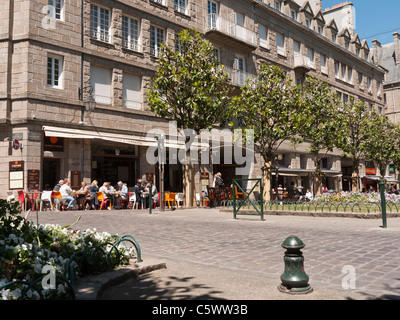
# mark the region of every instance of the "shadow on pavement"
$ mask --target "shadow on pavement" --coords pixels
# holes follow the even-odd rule
[[[222,292],[214,289],[204,284],[196,282],[194,277],[177,277],[175,276],[161,277],[157,271],[134,278],[131,278],[122,284],[114,286],[106,290],[100,295],[99,300],[173,300],[205,300],[224,299],[219,296]]]

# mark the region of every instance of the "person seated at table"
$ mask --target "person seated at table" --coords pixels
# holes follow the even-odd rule
[[[110,199],[113,207],[115,204],[115,194],[112,193],[115,191],[113,187],[112,187],[110,182],[104,182],[102,186],[99,189],[100,192],[103,192],[104,198]],[[108,208],[109,210],[109,207]]]
[[[129,198],[128,189],[126,185],[121,181],[119,181],[118,184],[118,189],[117,194],[122,198],[119,200],[128,200]],[[124,208],[126,208],[126,202],[124,202]]]
[[[97,180],[93,180],[89,189],[92,195],[93,198],[92,207],[90,208],[95,209],[99,204],[99,203],[96,192],[98,192],[99,191],[98,182]]]
[[[142,186],[143,180],[141,179],[137,179],[137,183],[132,189],[136,196],[136,201],[139,203],[143,202],[142,201],[141,191],[145,188],[143,187]],[[146,181],[145,179],[144,181]]]
[[[62,198],[68,201],[68,205],[67,209],[70,210],[72,210],[74,206],[75,202],[75,198],[73,196],[72,198],[73,191],[70,187],[69,181],[67,180],[65,180],[60,189],[61,194]]]
[[[83,202],[85,201],[91,204],[93,200],[93,197],[88,185],[87,185],[85,181],[82,181],[81,186],[81,188],[75,193],[77,196],[77,203],[80,209],[83,209]]]
[[[59,181],[55,186],[53,189],[53,191],[60,191],[61,186],[64,184],[64,180],[59,180]]]
[[[222,175],[219,171],[216,175],[215,182],[215,187],[224,187],[225,185],[222,179]]]
[[[156,202],[158,201],[158,196],[157,191],[158,193],[156,186],[150,183],[148,183],[145,188],[144,191],[145,192],[148,194],[150,194],[150,185],[151,187],[152,200]]]

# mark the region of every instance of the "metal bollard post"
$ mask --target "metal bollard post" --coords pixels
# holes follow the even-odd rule
[[[387,228],[386,209],[385,189],[385,182],[383,177],[380,178],[379,184],[381,200],[382,217],[383,223],[383,228]]]
[[[312,292],[313,290],[308,283],[309,279],[308,275],[304,272],[304,258],[300,249],[304,248],[306,246],[304,244],[298,237],[291,235],[282,243],[282,247],[286,249],[284,257],[285,269],[283,273],[280,278],[282,282],[278,287],[279,291],[284,293],[295,294],[304,294]]]
[[[152,186],[150,183],[149,192],[149,214],[152,214]]]

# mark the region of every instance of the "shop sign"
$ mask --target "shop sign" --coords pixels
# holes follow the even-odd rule
[[[40,171],[38,170],[28,170],[28,189],[35,190],[39,189]]]
[[[15,189],[23,189],[24,187],[24,161],[10,161],[9,164],[9,188],[10,190]]]
[[[366,175],[376,175],[376,168],[365,168],[365,171]]]

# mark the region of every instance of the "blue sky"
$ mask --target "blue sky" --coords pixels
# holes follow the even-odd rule
[[[372,47],[371,41],[375,39],[379,40],[382,44],[385,44],[393,42],[393,37],[392,33],[396,31],[400,32],[400,0],[395,0],[348,0],[353,3],[356,11],[356,33],[358,33],[361,41],[367,39],[369,46]],[[326,8],[344,2],[344,0],[322,0],[323,8]]]

